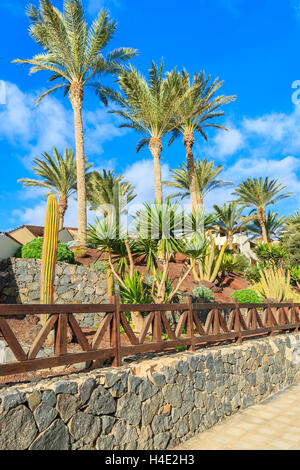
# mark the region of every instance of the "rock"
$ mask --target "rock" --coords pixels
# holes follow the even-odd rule
[[[102,416],[101,419],[102,434],[108,434],[111,432],[112,428],[116,421],[116,418],[115,418],[111,416]]]
[[[105,415],[114,413],[116,410],[116,403],[114,399],[110,393],[105,388],[100,385],[93,391],[89,403],[89,405],[86,411],[89,413],[97,415]]]
[[[153,437],[153,432],[150,426],[143,426],[141,430],[140,435],[138,441],[138,449],[143,450],[152,450],[153,448],[153,442],[152,435]]]
[[[60,381],[62,382],[57,382],[55,385],[55,393],[58,394],[76,394],[78,391],[78,386],[76,382],[68,381]]]
[[[69,450],[70,442],[68,430],[65,424],[59,419],[56,419],[48,429],[41,433],[28,449],[30,450]]]
[[[152,397],[154,395],[159,391],[158,387],[157,387],[150,382],[150,380],[146,379],[144,379],[141,384],[139,390],[139,397],[141,401],[143,401],[147,399]]]
[[[114,440],[114,436],[102,436],[98,438],[96,442],[96,446],[97,450],[113,450],[114,448],[115,441]]]
[[[116,414],[116,416],[123,419],[132,425],[139,425],[141,418],[141,402],[136,395],[132,394],[126,394],[119,399]]]
[[[0,450],[26,450],[33,441],[36,436],[38,431],[31,411],[23,405],[20,405],[13,409],[5,412],[0,415]]]
[[[72,418],[70,422],[69,427],[70,432],[74,439],[78,440],[82,439],[85,444],[90,444],[94,442],[100,434],[101,428],[101,422],[99,417],[96,417],[86,413],[81,412],[77,412]]]
[[[44,403],[43,403],[37,407],[34,412],[34,417],[40,432],[44,431],[47,427],[49,427],[56,417],[58,413],[57,410]]]
[[[154,436],[154,449],[157,450],[162,450],[166,449],[169,441],[170,441],[170,437],[171,437],[169,432],[163,432],[165,433],[160,433]]]
[[[156,385],[158,387],[162,387],[166,385],[166,380],[164,375],[156,373],[157,374],[152,374],[152,378],[154,385]]]
[[[81,403],[79,398],[69,394],[59,394],[57,398],[57,403],[56,407],[59,412],[62,419],[65,423],[75,414],[79,407],[80,407]]]
[[[42,392],[42,401],[48,405],[48,406],[53,407],[56,405],[56,396],[53,390],[46,390]]]
[[[35,410],[41,402],[41,396],[39,392],[40,391],[36,391],[32,393],[27,397],[27,399],[28,405],[32,412],[36,411]]]
[[[138,377],[131,375],[129,375],[128,378],[128,392],[133,393],[138,393],[138,388],[142,382],[142,379]]]
[[[7,391],[6,391],[0,394],[0,408],[5,409],[3,410],[8,410],[15,407],[20,404],[24,403],[26,401],[26,397],[25,393],[22,393],[18,391],[11,392]]]
[[[160,394],[156,394],[156,395],[142,403],[142,425],[143,427],[149,425],[152,421],[157,412],[161,406],[163,401],[162,395]]]
[[[85,380],[84,380],[80,387],[80,389],[79,391],[82,404],[83,404],[87,403],[90,398],[92,392],[95,388],[96,387],[96,383],[94,379],[93,378],[89,378]]]
[[[163,389],[164,400],[172,406],[177,407],[181,407],[182,401],[182,395],[179,386],[175,384],[169,384],[171,385],[166,385]]]

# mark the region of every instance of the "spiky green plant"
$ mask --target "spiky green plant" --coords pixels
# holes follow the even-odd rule
[[[58,229],[59,225],[58,204],[55,195],[50,195],[47,201],[47,205],[45,221],[44,236],[41,267],[41,304],[53,304],[53,287],[55,275],[55,268],[57,251],[58,241]],[[48,317],[43,315],[40,322],[44,323]]]
[[[199,260],[192,260],[194,279],[199,282],[203,280],[213,283],[216,279],[221,269],[223,259],[225,251],[227,247],[227,241],[225,242],[220,251],[217,250],[215,240],[211,236],[211,243],[206,247],[204,256]],[[198,272],[196,271],[198,266]]]
[[[290,271],[279,268],[269,268],[271,269],[260,270],[260,279],[259,283],[255,286],[256,290],[266,299],[274,300],[278,302],[283,302],[291,299],[290,276]]]

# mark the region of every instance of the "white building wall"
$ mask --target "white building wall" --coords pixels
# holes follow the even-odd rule
[[[13,256],[20,245],[16,242],[10,238],[5,235],[7,234],[1,233],[0,234],[0,261],[4,259],[6,259]]]

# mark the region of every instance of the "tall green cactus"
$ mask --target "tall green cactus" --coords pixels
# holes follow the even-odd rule
[[[50,195],[47,201],[47,205],[45,221],[43,248],[42,253],[41,276],[41,304],[53,304],[53,288],[55,273],[55,266],[57,253],[58,239],[59,215],[58,205],[56,197],[54,195]],[[41,315],[41,324],[45,323],[48,315]]]

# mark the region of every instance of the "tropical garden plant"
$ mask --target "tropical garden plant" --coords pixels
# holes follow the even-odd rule
[[[267,176],[264,180],[261,176],[260,178],[248,179],[237,186],[233,193],[233,195],[237,196],[237,202],[242,205],[243,208],[252,208],[251,212],[255,214],[260,225],[262,233],[263,242],[268,244],[268,236],[266,228],[266,215],[265,213],[266,207],[290,196],[293,193],[287,192],[283,192],[286,187],[279,183],[277,179],[270,180]]]
[[[46,198],[51,194],[57,195],[59,198],[58,206],[59,210],[59,230],[62,230],[64,226],[64,218],[68,205],[68,199],[76,192],[77,180],[76,160],[74,153],[71,148],[66,148],[63,157],[55,147],[53,147],[53,157],[46,152],[42,154],[42,158],[38,158],[34,159],[34,165],[33,170],[37,176],[41,177],[43,180],[38,180],[27,178],[17,180],[19,183],[23,183],[25,187],[42,187],[50,191],[44,196]],[[87,171],[94,165],[91,163],[86,165],[86,177],[88,177]]]
[[[206,158],[202,161],[197,159],[193,165],[193,171],[196,188],[197,200],[196,206],[193,201],[193,206],[202,208],[203,209],[205,196],[212,191],[219,188],[233,185],[233,183],[225,181],[219,178],[220,173],[224,170],[222,165],[215,166],[213,161],[208,162]],[[179,165],[179,169],[171,170],[170,174],[172,179],[162,182],[168,187],[172,187],[179,191],[167,197],[168,199],[177,198],[183,199],[187,197],[191,197],[190,182],[191,177],[189,177],[188,167],[186,163]]]
[[[243,208],[238,206],[237,202],[233,202],[229,203],[224,203],[223,206],[218,205],[214,205],[215,215],[215,221],[214,228],[218,230],[219,233],[222,232],[225,234],[228,244],[229,250],[233,250],[233,242],[235,234],[241,234],[245,228],[246,224],[253,218],[250,216],[246,217],[242,215],[243,211]]]
[[[272,239],[278,240],[283,229],[285,224],[286,218],[285,216],[279,217],[279,214],[269,210],[266,216],[265,222],[265,226],[268,242],[271,242]],[[251,238],[262,238],[262,229],[260,224],[258,218],[254,218],[250,224],[246,228],[247,232],[249,232]]]
[[[30,74],[45,70],[50,73],[49,81],[56,83],[41,94],[37,101],[37,105],[45,97],[60,89],[64,91],[64,96],[68,96],[74,112],[74,119],[76,158],[78,210],[78,245],[85,246],[87,221],[85,176],[86,172],[86,160],[84,146],[84,135],[82,117],[82,112],[84,97],[84,90],[88,87],[94,90],[103,103],[107,105],[108,88],[102,85],[100,78],[105,74],[115,74],[119,73],[124,64],[136,55],[136,51],[129,48],[121,48],[110,51],[104,55],[103,50],[113,37],[117,27],[116,22],[111,20],[107,12],[102,10],[89,28],[84,16],[84,10],[81,0],[64,0],[63,11],[58,10],[49,0],[40,0],[38,8],[33,5],[27,6],[27,15],[30,21],[29,34],[37,43],[43,51],[30,59],[16,59],[16,63],[31,65]]]
[[[174,70],[165,75],[163,71],[163,60],[158,66],[153,62],[149,71],[149,76],[148,81],[140,74],[138,70],[131,66],[120,74],[117,81],[122,93],[111,93],[110,97],[119,104],[121,109],[111,111],[122,117],[125,122],[119,127],[125,127],[133,129],[141,135],[142,137],[137,146],[137,152],[147,145],[153,158],[154,164],[154,172],[155,202],[159,204],[163,202],[162,182],[161,173],[161,166],[160,162],[162,150],[162,139],[174,129],[174,117],[177,111],[178,107],[184,96],[183,84],[180,75]]]
[[[215,95],[223,83],[217,79],[210,81],[210,76],[205,77],[205,72],[195,73],[192,81],[187,71],[183,70],[181,75],[183,99],[179,103],[175,118],[176,125],[172,132],[172,136],[169,142],[169,146],[176,138],[182,135],[184,144],[186,151],[186,167],[188,178],[188,184],[191,201],[192,212],[194,213],[198,205],[203,205],[203,198],[197,184],[197,179],[195,173],[195,169],[193,152],[193,148],[195,141],[195,134],[198,133],[207,141],[208,139],[206,129],[212,127],[227,130],[225,127],[215,123],[214,120],[225,114],[221,110],[222,106],[235,99],[234,95],[227,97],[225,95],[217,96]]]

